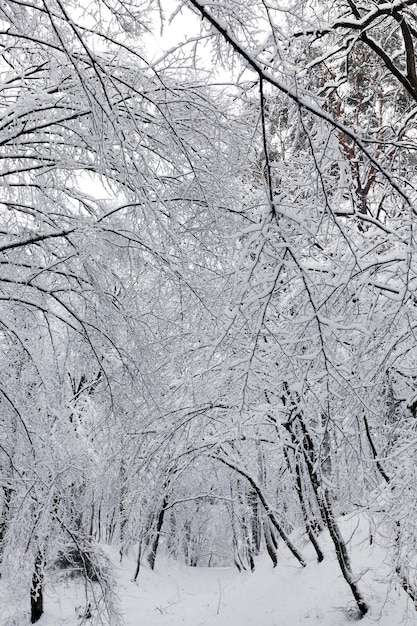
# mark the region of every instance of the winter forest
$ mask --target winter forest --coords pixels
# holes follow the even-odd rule
[[[233,568],[244,576],[264,557],[272,572],[284,557],[292,569],[319,572],[331,554],[351,601],[347,618],[367,621],[372,602],[352,561],[349,539],[341,528],[348,517],[367,524],[366,544],[383,550],[385,579],[413,610],[417,597],[417,0],[343,0],[0,0],[0,615],[3,597],[12,592],[20,613],[5,623],[20,626],[44,620],[46,587],[54,580],[81,581],[84,591],[82,624],[122,624],[109,549],[115,550],[119,561],[134,553],[130,577],[136,584],[164,558],[194,568]]]

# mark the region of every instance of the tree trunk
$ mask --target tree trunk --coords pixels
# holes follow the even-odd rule
[[[269,519],[264,521],[263,526],[266,548],[268,553],[273,563],[274,568],[278,565],[277,548],[277,542],[275,537],[271,528]]]
[[[168,498],[169,497],[165,496],[157,520],[156,530],[153,542],[152,543],[151,550],[147,558],[152,571],[154,569],[157,551],[158,549],[161,532],[164,520],[165,513],[168,502]]]
[[[139,546],[138,550],[137,561],[136,567],[134,575],[134,582],[136,582],[140,571],[142,554],[142,537],[139,542]]]
[[[388,485],[391,485],[391,478],[385,471],[382,465],[378,459],[378,454],[371,434],[369,425],[366,417],[364,414],[363,418],[367,439],[377,468],[381,476]],[[397,565],[395,569],[396,572],[399,577],[401,585],[403,589],[411,599],[416,606],[417,604],[417,591],[414,585],[410,581],[408,576],[401,565]],[[394,540],[399,550],[400,544],[401,524],[399,519],[395,520],[395,525],[397,529]]]
[[[300,463],[296,457],[294,461],[295,469],[295,488],[300,504],[307,535],[316,553],[318,562],[323,562],[324,556],[314,532],[312,528],[317,526],[317,519],[312,520],[308,513],[304,491]],[[285,447],[284,452],[289,471],[292,473],[292,468],[288,451]]]
[[[249,506],[251,513],[251,518],[250,522],[251,528],[251,545],[254,555],[259,555],[260,550],[261,546],[262,530],[260,516],[259,504],[259,500],[256,492],[251,488],[248,493],[247,498]]]
[[[31,624],[37,623],[43,614],[43,560],[42,553],[38,550],[35,560],[30,593],[31,617]]]
[[[0,517],[0,562],[1,564],[4,545],[3,547],[4,538],[6,533],[9,514],[11,499],[13,490],[7,487],[3,487],[4,495],[3,505]]]
[[[293,544],[291,540],[285,532],[278,520],[273,510],[266,499],[262,489],[250,475],[246,471],[239,467],[234,463],[224,458],[217,454],[215,458],[245,478],[257,493],[260,501],[270,521],[275,528],[287,547],[302,567],[307,566],[301,554]]]
[[[293,442],[298,445],[304,457],[307,470],[314,493],[324,521],[328,529],[335,548],[336,555],[343,577],[349,586],[354,597],[359,611],[359,616],[362,617],[368,612],[368,607],[359,590],[351,568],[350,560],[346,546],[333,512],[329,496],[322,484],[316,471],[317,459],[313,441],[301,417],[302,416],[298,416],[298,421],[301,431],[301,442],[295,432],[294,421],[289,426],[289,431],[292,436]]]

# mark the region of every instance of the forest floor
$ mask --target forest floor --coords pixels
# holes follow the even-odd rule
[[[347,585],[342,578],[333,554],[329,538],[324,535],[320,539],[327,557],[321,564],[316,563],[310,547],[305,544],[303,552],[309,562],[305,569],[300,568],[291,555],[280,546],[278,566],[274,569],[266,555],[259,558],[255,572],[238,573],[236,569],[220,568],[191,568],[160,557],[154,573],[143,566],[137,584],[132,581],[135,565],[134,555],[128,555],[120,565],[117,551],[111,548],[106,550],[114,564],[120,608],[125,626],[346,626],[352,623],[355,605]],[[361,626],[417,626],[417,614],[411,602],[396,582],[387,580],[386,551],[375,543],[369,546],[369,527],[365,521],[355,517],[341,522],[344,537],[348,539],[353,568],[358,577],[360,588],[370,607],[369,613],[360,621]],[[82,623],[91,626],[102,623],[95,618],[82,621],[85,599],[83,586],[69,580],[48,585],[45,597],[45,612],[38,626],[78,626]],[[0,613],[0,626],[25,626],[29,624],[28,609],[19,605],[9,597]],[[6,597],[0,588],[0,597]]]

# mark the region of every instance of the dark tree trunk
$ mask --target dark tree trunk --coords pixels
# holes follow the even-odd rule
[[[152,543],[151,550],[148,556],[148,563],[152,571],[154,569],[156,557],[160,539],[160,537],[164,520],[166,508],[168,503],[168,499],[165,495],[157,520],[156,530],[153,542]]]
[[[31,617],[31,624],[37,623],[43,614],[43,558],[42,553],[38,550],[35,560],[30,593]]]
[[[252,516],[253,515],[249,514],[249,521],[244,512],[246,507],[246,503],[243,498],[242,494],[237,494],[241,505],[242,514],[241,512],[241,526],[244,536],[245,551],[245,555],[246,559],[251,571],[253,572],[255,568],[254,554],[253,537],[252,533],[253,529],[252,522]],[[250,512],[250,505],[249,510]]]
[[[89,535],[91,539],[93,537],[94,527],[95,507],[94,500],[91,505],[91,514],[90,518]]]
[[[391,478],[385,471],[382,465],[378,459],[378,455],[371,433],[367,418],[364,414],[363,419],[367,438],[377,469],[382,477],[387,484],[391,485]],[[414,585],[410,581],[408,576],[401,565],[396,566],[396,572],[399,577],[401,585],[403,589],[411,599],[417,607],[417,591]],[[394,522],[397,530],[394,539],[398,547],[400,545],[401,527],[401,522],[398,519]]]
[[[136,582],[139,574],[140,572],[141,563],[142,553],[142,539],[140,539],[139,544],[136,567],[134,575],[134,582]]]
[[[271,528],[269,520],[265,520],[263,525],[265,541],[267,551],[273,563],[273,566],[276,567],[278,563],[277,550],[278,545],[275,537]]]
[[[261,546],[262,531],[260,517],[260,513],[259,500],[256,492],[252,489],[250,489],[247,498],[251,513],[251,518],[250,522],[251,526],[251,543],[252,551],[254,555],[259,555]]]
[[[245,478],[257,493],[260,501],[270,521],[284,542],[287,547],[303,568],[307,565],[301,554],[293,544],[291,540],[288,536],[279,522],[274,512],[267,501],[262,489],[250,475],[243,469],[232,462],[222,457],[219,454],[214,457],[225,465],[232,469]]]
[[[359,617],[363,617],[368,611],[368,607],[359,589],[351,568],[350,560],[347,549],[334,515],[330,498],[326,490],[323,486],[316,470],[317,464],[317,457],[313,441],[300,414],[297,420],[301,433],[297,434],[295,426],[294,420],[289,424],[287,430],[291,433],[293,444],[298,445],[303,455],[310,480],[322,517],[329,531],[335,550],[336,555],[343,577],[349,586],[354,597],[359,611]]]
[[[4,538],[6,533],[9,514],[10,506],[12,495],[12,489],[3,486],[4,496],[3,505],[2,510],[0,516],[0,563],[2,559],[3,550],[4,546],[3,547]]]
[[[318,562],[323,562],[324,556],[314,532],[313,528],[317,526],[317,520],[312,520],[307,508],[303,487],[303,483],[300,464],[299,460],[297,458],[294,460],[295,470],[295,488],[300,504],[307,535],[316,552]],[[284,448],[284,452],[286,460],[290,473],[292,473],[292,468],[288,450]],[[322,527],[320,523],[318,527]]]

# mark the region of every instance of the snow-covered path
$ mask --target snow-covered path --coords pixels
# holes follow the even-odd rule
[[[305,544],[303,552],[310,561],[305,569],[301,569],[288,553],[281,547],[279,565],[274,569],[266,556],[260,557],[255,573],[246,572],[239,574],[235,569],[193,568],[160,557],[155,572],[142,568],[137,584],[131,581],[135,566],[134,553],[119,563],[117,550],[106,548],[115,565],[115,574],[122,615],[126,626],[344,626],[353,623],[349,611],[355,606],[348,587],[343,580],[333,555],[328,537],[323,536],[321,541],[326,553],[325,561],[319,565],[314,560],[312,551]],[[366,522],[353,519],[342,523],[345,537],[353,536],[350,545],[354,570],[360,578],[360,587],[370,607],[370,613],[360,622],[362,626],[417,626],[416,613],[400,587],[385,580],[384,551],[380,548],[369,546]],[[45,613],[38,626],[74,626],[80,624],[80,607],[85,604],[83,587],[70,582],[49,587],[45,600]],[[25,626],[30,622],[19,607],[10,603],[0,625]],[[90,626],[101,623],[96,619],[90,619],[84,623]]]

